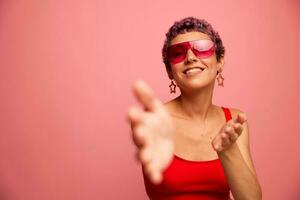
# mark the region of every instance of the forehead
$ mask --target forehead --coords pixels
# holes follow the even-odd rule
[[[172,45],[183,42],[188,41],[196,40],[207,39],[211,40],[209,36],[207,34],[200,32],[192,31],[194,32],[187,32],[182,34],[178,34],[175,38],[172,39],[170,45]]]

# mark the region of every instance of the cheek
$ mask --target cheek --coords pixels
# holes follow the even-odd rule
[[[204,59],[201,60],[203,64],[207,66],[208,68],[213,69],[211,68],[216,68],[217,64],[217,61],[215,57],[216,56]]]
[[[183,68],[183,64],[179,63],[177,64],[171,64],[171,73],[180,73],[182,68]]]

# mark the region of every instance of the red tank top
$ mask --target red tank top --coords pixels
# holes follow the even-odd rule
[[[221,162],[219,159],[204,161],[189,161],[175,155],[169,167],[164,171],[163,177],[163,182],[158,185],[154,185],[148,178],[145,174],[142,167],[145,186],[147,194],[151,200],[226,200],[230,199],[229,194],[230,189],[226,178],[223,169]],[[226,121],[229,121],[232,117],[229,109],[222,107],[225,115]]]

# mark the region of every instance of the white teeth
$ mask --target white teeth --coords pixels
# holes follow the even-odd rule
[[[188,69],[185,73],[185,74],[189,75],[200,72],[203,70],[199,68],[190,68],[192,69]]]

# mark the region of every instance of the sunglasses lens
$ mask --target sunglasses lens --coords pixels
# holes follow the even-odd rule
[[[175,64],[183,61],[184,60],[186,55],[187,49],[185,46],[181,45],[177,45],[175,46],[171,46],[168,51],[168,60],[173,64]]]
[[[205,58],[209,57],[213,55],[215,51],[215,47],[214,43],[210,40],[198,40],[193,42],[193,53],[199,58]]]

